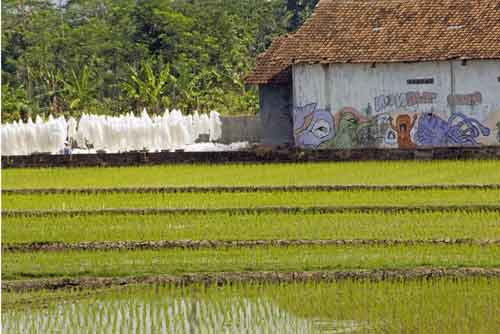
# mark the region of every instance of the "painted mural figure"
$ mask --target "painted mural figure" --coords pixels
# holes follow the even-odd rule
[[[479,145],[479,138],[489,136],[494,132],[479,121],[460,112],[455,112],[446,120],[432,112],[412,115],[400,114],[394,119],[389,116],[379,117],[368,117],[351,107],[344,107],[333,116],[329,108],[318,110],[316,102],[294,109],[294,136],[297,147],[316,149],[322,148],[351,149],[362,147],[377,147],[381,145],[406,149],[413,149],[420,146]],[[500,144],[500,121],[497,125],[498,129],[494,135]]]
[[[369,140],[375,140],[374,133],[371,133],[371,124],[368,119],[355,109],[350,107],[345,107],[335,114],[336,134],[334,138],[328,143],[327,147],[338,149],[351,149],[359,147],[363,145],[368,145]]]
[[[305,148],[318,148],[323,143],[328,141],[334,137],[335,135],[334,119],[329,109],[317,109],[317,103],[313,103],[304,106],[295,108],[294,113],[294,134],[296,145]]]
[[[477,139],[481,136],[490,136],[491,130],[475,119],[467,116],[461,113],[453,113],[447,121],[432,113],[421,114],[416,134],[416,139],[420,145],[431,146],[464,145],[478,145]]]
[[[397,139],[399,148],[409,149],[416,148],[417,145],[412,141],[411,136],[411,132],[414,127],[419,115],[415,114],[411,120],[410,116],[405,114],[406,115],[399,115],[396,119],[396,124],[394,127],[393,118],[389,117],[390,126],[397,134]]]
[[[477,139],[481,136],[489,136],[491,132],[489,128],[483,125],[477,120],[458,112],[452,114],[448,122],[450,126],[450,130],[448,136],[454,144],[467,145],[478,145]]]
[[[351,149],[357,147],[357,135],[356,135],[359,123],[358,119],[354,113],[344,108],[343,110],[339,111],[338,116],[339,116],[338,120],[337,133],[336,137],[332,140],[332,146],[338,149]]]
[[[391,127],[387,132],[384,138],[384,143],[385,145],[394,146],[398,145],[397,138],[397,134]]]

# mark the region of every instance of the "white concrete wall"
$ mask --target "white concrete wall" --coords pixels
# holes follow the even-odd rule
[[[497,125],[500,120],[500,60],[486,60],[482,61],[468,61],[464,64],[460,61],[425,62],[420,63],[368,64],[295,65],[293,69],[293,88],[294,111],[301,111],[301,107],[315,103],[318,111],[330,110],[335,116],[335,135],[341,143],[330,142],[330,147],[349,148],[345,146],[349,138],[354,139],[351,147],[362,147],[371,142],[370,146],[395,147],[430,146],[488,144],[500,144]],[[355,138],[356,134],[347,134],[341,131],[345,126],[339,111],[347,112],[351,118],[354,116],[358,129],[362,124],[368,135],[379,139]],[[415,124],[411,130],[410,141],[397,128],[401,124],[412,125],[406,121],[416,119]],[[408,79],[434,78],[434,84],[407,84]],[[421,115],[432,113],[444,122],[450,121],[448,127],[435,118],[426,118]],[[471,127],[481,130],[479,135],[470,137]],[[439,135],[427,134],[440,126]],[[393,118],[392,126],[397,127],[392,134],[389,117]],[[450,119],[451,115],[456,112],[463,115]],[[394,134],[398,138],[397,143],[393,140]],[[466,118],[466,126],[460,123]],[[488,135],[484,127],[488,127],[490,131]],[[363,133],[357,133],[358,137],[364,137]]]
[[[469,61],[466,66],[459,65],[462,62],[454,62],[455,84],[455,94],[465,94],[473,92],[481,92],[482,103],[474,106],[457,106],[455,111],[464,113],[479,120],[484,123],[493,130],[495,130],[496,125],[500,120],[500,60],[494,60],[490,61]]]

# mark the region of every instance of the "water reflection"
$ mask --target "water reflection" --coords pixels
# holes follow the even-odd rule
[[[328,333],[351,333],[368,328],[365,323],[353,321],[334,321],[322,319],[307,319],[296,316],[281,308],[270,300],[262,298],[249,299],[233,297],[216,301],[192,298],[157,298],[150,300],[130,297],[112,300],[98,299],[94,301],[59,302],[44,308],[32,308],[7,310],[2,313],[2,333],[187,333]]]

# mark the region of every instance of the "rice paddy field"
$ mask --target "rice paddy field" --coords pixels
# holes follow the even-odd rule
[[[500,161],[423,161],[417,162],[388,162],[237,165],[187,165],[115,168],[90,168],[12,169],[2,170],[2,332],[13,333],[499,333],[500,323]]]

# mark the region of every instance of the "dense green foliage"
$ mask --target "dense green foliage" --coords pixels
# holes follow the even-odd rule
[[[268,185],[342,185],[357,184],[376,185],[393,184],[406,185],[433,184],[500,184],[500,161],[402,161],[398,162],[369,162],[286,164],[257,165],[247,164],[205,165],[173,165],[142,167],[112,168],[76,168],[8,169],[2,170],[2,189],[37,188],[99,188],[165,186],[232,186],[247,185],[251,186]]]
[[[244,86],[243,79],[253,66],[256,55],[266,49],[274,37],[296,28],[318,0],[174,0],[170,1],[154,0],[83,0],[60,1],[36,0],[7,0],[2,2],[2,120],[8,121],[38,114],[53,114],[78,115],[84,112],[115,114],[130,111],[137,111],[145,107],[156,113],[165,108],[180,108],[187,111],[216,109],[223,113],[255,113],[258,107],[255,89]]]

